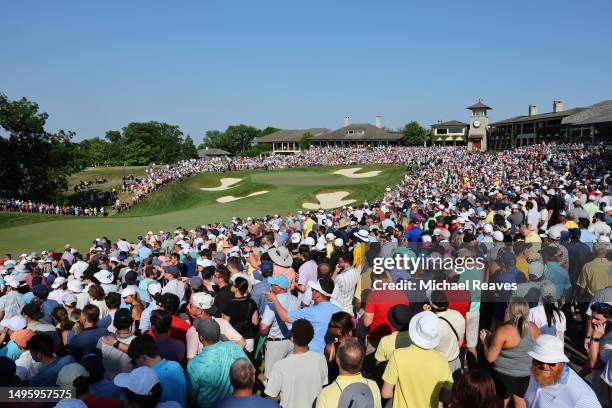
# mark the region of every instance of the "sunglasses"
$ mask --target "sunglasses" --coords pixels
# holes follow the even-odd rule
[[[543,367],[545,366],[554,367],[562,363],[556,362],[558,363],[548,363],[533,359],[533,364],[538,367]]]
[[[599,313],[604,313],[608,311],[612,307],[610,304],[601,302],[594,302],[590,307],[591,311]]]

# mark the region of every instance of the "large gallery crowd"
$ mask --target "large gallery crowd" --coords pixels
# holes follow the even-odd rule
[[[492,154],[469,152],[460,148],[377,148],[313,149],[291,156],[183,162],[176,166],[153,170],[132,189],[146,191],[202,171],[395,162],[410,168],[401,184],[387,188],[379,201],[329,210],[291,212],[206,225],[178,226],[173,232],[151,231],[137,237],[97,237],[89,247],[39,253],[6,254],[0,264],[0,377],[7,386],[74,387],[76,395],[57,404],[61,407],[268,407],[303,408],[428,407],[479,408],[500,407],[609,407],[612,385],[612,259],[610,236],[612,221],[612,192],[608,153],[601,147],[535,145]],[[376,260],[399,256],[429,260],[482,260],[482,267],[450,269],[433,262],[412,271],[398,266],[372,273]],[[392,283],[434,281],[469,285],[426,290],[392,290]],[[513,285],[511,290],[481,291],[468,283],[474,281]],[[372,289],[381,280],[387,289]]]

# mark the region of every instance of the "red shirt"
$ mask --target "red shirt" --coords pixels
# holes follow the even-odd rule
[[[171,329],[170,327],[169,337],[182,341],[186,343],[186,332],[191,326],[189,323],[181,319],[174,314],[172,317]],[[155,334],[153,332],[151,328],[146,334],[148,334],[155,338]]]
[[[373,341],[378,341],[383,337],[395,331],[388,320],[388,315],[389,309],[398,304],[404,304],[408,306],[410,304],[405,292],[398,290],[372,290],[367,298],[365,312],[375,314],[370,328],[368,338]]]
[[[90,394],[86,394],[82,396],[81,395],[81,399],[85,404],[88,408],[122,408],[123,406],[122,402],[118,399],[106,397],[98,396]]]
[[[469,291],[465,290],[447,290],[443,292],[446,294],[448,301],[448,308],[458,311],[462,315],[465,320],[466,318],[466,314],[469,310],[471,305],[471,297]]]

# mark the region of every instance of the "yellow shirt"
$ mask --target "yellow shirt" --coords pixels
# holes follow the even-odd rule
[[[434,350],[427,350],[414,345],[405,348],[401,348],[395,351],[388,363],[382,378],[386,382],[395,386],[393,404],[393,408],[438,408],[439,396],[442,388],[452,389],[453,378],[447,360],[442,354]]]
[[[394,351],[396,350],[395,345],[397,334],[399,332],[394,332],[381,338],[375,353],[375,358],[377,362],[384,362],[388,361],[391,357]]]
[[[311,218],[308,218],[304,221],[303,226],[303,236],[306,237],[311,232],[313,227],[315,223]]]
[[[521,271],[525,276],[528,281],[528,268],[529,264],[525,258],[521,257],[517,257],[516,260],[516,265],[517,269]]]
[[[489,211],[485,220],[488,223],[492,224],[494,220],[495,211]]]
[[[365,262],[365,255],[366,243],[361,242],[363,243],[358,243],[355,247],[353,252],[354,258],[353,266],[356,267],[363,265]]]
[[[366,383],[371,389],[374,401],[374,408],[382,408],[380,391],[375,381],[366,379],[360,374],[358,375],[350,375],[352,376],[339,375],[335,381],[322,389],[317,398],[316,403],[316,408],[337,408],[340,398],[341,392],[349,385],[357,382]]]
[[[592,261],[585,264],[578,278],[577,283],[578,286],[584,289],[592,296],[596,290],[602,289],[612,285],[612,280],[609,271],[612,266],[612,262],[611,262],[605,258],[597,258]]]

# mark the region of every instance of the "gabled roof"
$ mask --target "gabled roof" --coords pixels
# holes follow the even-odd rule
[[[513,123],[517,123],[534,121],[551,119],[562,118],[569,116],[587,109],[579,107],[568,110],[557,112],[551,112],[533,115],[530,116],[526,115],[517,116],[507,119],[491,123],[492,126]]]
[[[474,104],[467,107],[466,109],[490,109],[488,110],[492,109],[492,108],[484,104],[479,100],[478,102]]]
[[[400,133],[392,133],[388,132],[383,129],[370,124],[353,124],[325,133],[316,136],[311,138],[310,141],[331,141],[335,140],[358,141],[399,140],[404,136]],[[356,133],[350,134],[346,133],[350,130]]]
[[[612,100],[607,100],[592,105],[578,112],[563,118],[561,124],[580,125],[608,122],[612,122]]]
[[[329,129],[325,128],[311,128],[307,129],[290,129],[280,130],[276,132],[270,134],[257,139],[257,143],[288,142],[299,142],[304,134],[304,133],[309,132],[316,136],[330,131]]]
[[[230,153],[224,150],[216,148],[206,148],[202,149],[199,149],[197,153],[199,157],[209,156],[224,155],[229,155]]]
[[[460,121],[455,120],[451,120],[451,121],[436,123],[431,125],[431,127],[437,128],[438,127],[460,126],[469,126],[468,124]]]

